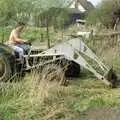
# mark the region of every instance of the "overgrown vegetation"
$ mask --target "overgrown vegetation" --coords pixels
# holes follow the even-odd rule
[[[66,8],[69,3],[68,0],[46,0],[48,1],[40,0],[33,0],[35,1],[29,0],[20,0],[22,1],[13,0],[7,1],[9,0],[1,0],[0,3],[0,26],[6,27],[7,26],[12,26],[16,24],[16,23],[20,21],[28,24],[34,26],[40,27],[44,25],[45,27],[47,24],[49,25],[53,24],[51,25],[57,24],[55,25],[62,23],[67,17],[67,11],[65,11]],[[11,7],[12,6],[14,7]]]
[[[54,38],[51,38],[51,27],[53,28],[54,32],[55,33],[60,30],[63,30],[65,22],[71,17],[68,10],[67,9],[67,5],[72,1],[64,0],[46,0],[48,1],[40,0],[19,0],[21,1],[15,0],[9,0],[11,1],[5,0],[1,0],[0,3],[0,24],[1,30],[0,35],[0,41],[3,42],[7,41],[8,39],[9,33],[12,28],[13,29],[18,22],[23,22],[34,29],[32,30],[31,29],[27,29],[23,36],[27,39],[32,41],[35,40],[40,40],[42,41],[47,40],[48,42],[48,47],[50,47],[50,40]],[[40,29],[47,29],[42,32],[41,31],[43,30]],[[33,31],[32,33],[30,32]],[[36,27],[34,28],[32,27]],[[9,27],[10,29],[8,29]],[[34,30],[36,29],[38,30]],[[34,32],[36,31],[36,33]]]
[[[91,74],[87,73],[81,73],[81,77],[77,79],[73,79],[67,87],[61,86],[59,85],[57,80],[61,80],[63,76],[60,73],[58,78],[50,76],[46,77],[48,75],[48,71],[46,70],[40,73],[40,72],[29,74],[21,81],[15,82],[8,82],[6,83],[0,82],[0,120],[90,120],[91,116],[85,119],[87,111],[96,108],[96,109],[107,108],[120,108],[120,100],[119,102],[120,95],[119,88],[115,89],[110,89],[105,86],[100,80],[96,80]],[[35,0],[32,3],[31,0],[24,0],[18,1],[14,0],[1,0],[0,3],[1,10],[0,17],[0,41],[4,42],[8,39],[10,32],[12,28],[18,20],[24,21],[29,23],[30,27],[26,28],[23,34],[22,33],[22,38],[33,41],[35,40],[46,41],[48,38],[47,33],[49,33],[50,40],[54,40],[59,39],[56,29],[61,31],[60,37],[62,37],[62,30],[64,21],[70,16],[64,13],[66,9],[62,12],[60,6],[64,6],[64,0],[52,0],[56,4],[51,4],[50,5],[51,1],[39,0]],[[98,37],[90,41],[89,45],[98,56],[109,66],[114,66],[119,73],[120,68],[120,64],[119,58],[120,54],[119,46],[118,42],[114,43],[113,37],[106,38],[104,37]],[[115,1],[119,2],[119,0],[112,1],[107,0],[99,6],[96,10],[89,15],[88,20],[90,24],[96,24],[101,23],[106,26],[111,24],[111,18],[110,14],[116,6],[119,6],[119,4],[116,4]],[[52,79],[51,81],[54,79],[56,80],[54,82],[49,82],[48,79]],[[13,2],[15,7],[10,7]],[[55,10],[57,6],[59,9]],[[66,16],[63,18],[60,16]],[[31,5],[28,7],[29,3]],[[50,9],[51,5],[53,7]],[[49,11],[51,13],[48,15]],[[74,27],[76,31],[77,28]],[[30,16],[32,16],[30,20]],[[72,27],[72,31],[74,31]],[[57,36],[57,38],[53,37]],[[115,3],[115,5],[112,4]]]
[[[42,41],[43,41],[44,38],[45,41],[46,37],[46,32],[44,28],[43,29],[30,27],[28,28],[26,28],[23,33],[21,37],[24,39],[31,41],[37,40]],[[0,30],[0,40],[3,44],[3,42],[7,42],[9,38],[11,30],[14,28],[10,27],[4,27],[6,28],[1,27]],[[42,40],[41,35],[43,35],[43,38]]]
[[[94,79],[92,80],[81,76],[82,80],[78,79],[77,79],[73,82],[71,81],[70,85],[67,87],[59,86],[56,82],[50,83],[44,79],[40,79],[39,75],[33,75],[26,77],[23,81],[16,83],[0,83],[0,91],[1,89],[0,96],[0,114],[1,120],[22,120],[20,119],[27,120],[74,120],[72,119],[80,120],[84,120],[84,112],[90,109],[95,108],[107,107],[111,108],[116,107],[120,107],[119,105],[120,103],[119,98],[120,94],[119,93],[119,89],[110,89],[106,88],[102,82]],[[86,74],[82,74],[83,76]]]
[[[46,43],[48,39],[46,29],[45,27],[40,28],[42,27],[37,28],[39,27],[28,27],[26,28],[25,28],[21,36],[21,38],[25,40],[29,40],[31,42],[36,42],[34,41],[38,42],[38,44],[39,45],[40,45],[39,43],[43,42],[44,43]],[[51,42],[51,43],[55,43],[59,41],[62,41],[64,37],[64,41],[65,40],[69,38],[70,38],[70,36],[66,36],[66,35],[71,34],[73,34],[71,33],[75,30],[71,30],[71,27],[69,31],[68,29],[66,30],[61,31],[60,29],[57,29],[57,32],[55,32],[53,27],[49,27],[49,38]],[[0,30],[0,43],[4,43],[8,41],[10,34],[10,33],[13,28],[14,27],[4,27],[6,28],[1,27]]]
[[[120,56],[120,51],[119,46],[120,48],[119,38],[119,34],[117,37],[116,35],[110,36],[104,36],[100,35],[102,36],[97,36],[93,37],[94,38],[87,42],[88,45],[93,51],[101,60],[106,65],[110,68],[114,67],[112,68],[114,68],[116,72],[120,74],[120,58],[119,60]],[[105,32],[107,33],[111,32],[109,31],[109,30]]]
[[[113,28],[117,18],[118,17],[120,16],[119,7],[120,9],[120,0],[104,0],[101,2],[102,3],[98,5],[95,10],[94,10],[89,14],[87,19],[88,23],[88,24],[97,25],[101,24],[107,27],[107,28],[111,28],[111,27]]]

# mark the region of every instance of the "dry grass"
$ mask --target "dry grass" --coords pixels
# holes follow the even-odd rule
[[[59,116],[58,114],[62,112],[60,111],[70,111],[63,107],[62,105],[60,108],[55,104],[51,106],[50,106],[46,104],[51,104],[58,99],[61,93],[64,89],[65,88],[60,85],[65,85],[66,80],[64,76],[64,72],[59,68],[54,65],[50,65],[52,66],[47,66],[41,71],[43,72],[33,71],[32,72],[32,73],[27,75],[25,79],[22,81],[14,83],[15,82],[0,83],[0,102],[1,100],[0,109],[0,113],[6,115],[4,116],[8,118],[4,118],[4,119],[9,120],[9,116],[11,120],[12,119],[22,119],[26,120],[33,119],[30,117],[34,116],[36,120],[41,118],[41,116],[42,116],[44,120],[50,119],[54,117],[51,116]],[[43,117],[47,112],[48,114],[45,118]],[[46,109],[45,110],[42,114],[42,109]],[[51,114],[50,112],[54,111],[55,109],[55,112]],[[14,117],[12,117],[12,114],[14,114]],[[47,108],[44,107],[47,106]],[[38,112],[40,111],[41,113]]]
[[[83,77],[83,81],[75,79],[75,81],[71,81],[71,84],[67,87],[62,86],[57,83],[59,82],[50,82],[44,79],[39,79],[43,77],[37,72],[35,72],[30,75],[27,75],[23,81],[14,83],[1,83],[0,108],[0,112],[2,116],[3,120],[56,120],[74,120],[72,119],[80,120],[81,113],[91,108],[94,108],[104,106],[110,106],[114,107],[116,106],[118,107],[120,102],[119,101],[120,94],[119,93],[119,89],[109,90],[111,89],[106,88],[102,82],[97,80],[91,80],[87,78]],[[43,78],[45,78],[44,75]]]
[[[96,54],[103,62],[111,68],[113,65],[113,69],[114,67],[115,69],[119,74],[120,67],[119,62],[120,64],[120,58],[119,60],[120,55],[120,51],[119,46],[120,48],[120,43],[119,39],[114,36],[115,37],[111,36],[113,37],[108,36],[110,37],[106,36],[107,37],[101,36],[97,36],[96,38],[95,36],[92,40],[88,41],[88,44],[89,46]]]

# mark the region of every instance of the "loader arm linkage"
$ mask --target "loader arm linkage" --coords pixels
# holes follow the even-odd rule
[[[110,69],[106,67],[103,63],[92,51],[81,39],[83,38],[76,38],[71,40],[70,40],[54,46],[54,47],[51,48],[39,54],[43,55],[47,55],[60,54],[64,55],[65,58],[69,60],[71,60],[77,63],[81,66],[93,73],[97,78],[104,81],[106,85],[111,85],[110,80],[106,79],[106,76],[107,72],[108,74]],[[93,63],[93,62],[99,66],[99,69],[94,68],[91,64],[87,61],[85,56],[86,56],[91,59],[92,63]],[[100,69],[102,72],[101,74],[99,71]]]

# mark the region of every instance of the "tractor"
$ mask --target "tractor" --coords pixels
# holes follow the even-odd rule
[[[46,50],[42,51],[38,49],[32,49],[32,45],[29,51],[24,55],[24,63],[22,64],[20,64],[18,56],[12,48],[7,45],[3,44],[0,44],[0,81],[6,81],[16,73],[19,73],[20,71],[25,72],[33,69],[37,69],[45,65],[49,65],[53,63],[56,64],[60,64],[61,67],[65,67],[67,63],[67,69],[65,69],[65,75],[68,77],[75,77],[79,76],[80,72],[80,70],[84,68],[91,72],[92,73],[99,79],[101,80],[106,84],[110,86],[116,86],[117,77],[113,69],[107,67],[92,51],[83,41],[83,37],[77,37],[61,43],[57,44],[50,48]],[[95,69],[94,64],[96,64],[98,68],[96,68]],[[88,59],[89,57],[89,61]]]

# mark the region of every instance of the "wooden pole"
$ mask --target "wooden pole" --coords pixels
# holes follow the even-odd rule
[[[46,15],[46,24],[47,36],[47,45],[49,49],[50,47],[50,43],[49,30],[49,22],[48,15]]]

